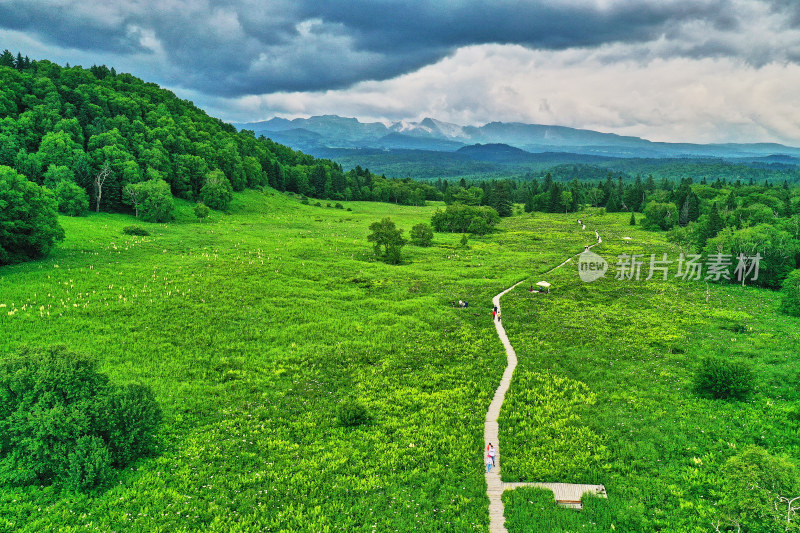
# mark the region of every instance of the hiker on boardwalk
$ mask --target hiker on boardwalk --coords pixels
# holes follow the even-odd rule
[[[490,442],[487,447],[487,454],[490,458],[491,456],[493,466],[497,465],[496,464],[495,460],[496,456],[496,451],[494,447]]]
[[[486,468],[487,473],[490,472],[493,466],[493,459],[487,454],[485,458]]]

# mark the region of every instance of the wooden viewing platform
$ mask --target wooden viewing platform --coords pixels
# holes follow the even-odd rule
[[[575,509],[582,509],[582,495],[589,493],[602,497],[606,497],[605,485],[560,483],[548,483],[506,482],[502,483],[503,490],[512,490],[519,487],[535,487],[550,490],[553,492],[556,503],[562,506]]]

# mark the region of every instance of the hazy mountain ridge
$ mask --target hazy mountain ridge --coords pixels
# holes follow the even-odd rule
[[[642,138],[555,125],[526,124],[519,122],[491,122],[481,126],[462,126],[425,117],[421,122],[400,121],[389,124],[378,122],[364,123],[355,118],[348,118],[335,115],[324,115],[290,120],[276,117],[266,121],[233,125],[240,129],[247,129],[313,154],[321,149],[344,148],[414,149],[436,151],[455,151],[464,146],[479,144],[504,144],[530,153],[560,152],[616,158],[711,157],[730,159],[774,157],[785,163],[800,155],[800,149],[775,143],[731,143],[707,144],[654,142]],[[522,159],[526,159],[525,154],[517,154]]]

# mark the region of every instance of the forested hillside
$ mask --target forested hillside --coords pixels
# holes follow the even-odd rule
[[[197,199],[209,173],[217,170],[222,172],[234,191],[270,185],[278,190],[337,200],[364,199],[420,204],[436,193],[428,186],[407,181],[390,180],[363,170],[344,173],[340,165],[329,160],[315,158],[246,131],[237,132],[234,127],[208,115],[196,106],[153,84],[104,66],[82,67],[62,67],[46,60],[32,61],[6,51],[0,56],[0,164],[11,167],[35,183],[54,189],[62,181],[74,182],[86,191],[95,209],[98,202],[96,178],[106,164],[109,170],[100,199],[100,210],[128,210],[134,201],[123,192],[126,185],[147,180],[165,180],[176,197]]]

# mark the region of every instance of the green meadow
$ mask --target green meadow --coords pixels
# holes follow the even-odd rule
[[[580,516],[558,508],[532,488],[505,496],[510,531],[610,531],[612,524],[617,531],[713,531],[712,524],[721,522],[717,504],[725,497],[724,461],[751,444],[777,455],[789,455],[796,465],[800,455],[800,368],[797,363],[800,334],[797,319],[778,314],[779,294],[764,289],[676,280],[677,264],[672,264],[667,282],[658,274],[646,282],[650,253],[678,262],[679,251],[665,244],[657,235],[626,226],[623,215],[607,215],[592,221],[600,230],[604,244],[593,249],[614,265],[619,254],[644,254],[646,258],[641,280],[618,280],[611,274],[592,283],[581,283],[573,269],[555,271],[549,280],[559,288],[548,295],[531,294],[520,288],[505,296],[503,322],[520,360],[500,421],[505,452],[504,478],[509,481],[556,481],[605,484],[609,500],[595,500]],[[699,398],[691,383],[701,358],[711,355],[750,364],[756,376],[755,392],[746,402]]]
[[[237,193],[228,213],[197,220],[189,203],[177,201],[177,220],[168,224],[144,224],[151,236],[126,236],[121,229],[136,219],[115,213],[60,219],[68,237],[46,260],[0,268],[0,355],[22,347],[58,344],[94,357],[115,384],[139,383],[152,387],[164,412],[157,455],[137,461],[110,485],[89,494],[65,492],[54,486],[8,489],[0,493],[0,531],[488,531],[488,514],[482,458],[484,416],[506,363],[491,317],[491,297],[520,279],[526,282],[503,299],[503,321],[520,361],[500,419],[504,480],[605,483],[609,500],[592,501],[582,513],[557,508],[535,491],[521,489],[505,495],[509,531],[688,531],[708,531],[720,485],[719,465],[747,443],[799,459],[797,321],[776,314],[777,294],[767,290],[677,281],[579,281],[573,262],[550,274],[543,274],[593,241],[596,228],[604,239],[594,250],[611,262],[618,253],[678,253],[661,235],[631,228],[622,214],[520,215],[503,219],[497,232],[459,245],[461,234],[435,234],[432,248],[405,246],[403,265],[376,262],[367,239],[369,224],[389,215],[407,233],[414,224],[427,221],[438,206],[410,207],[343,201],[345,209],[307,205],[281,193]],[[689,387],[696,359],[707,353],[749,360],[757,370],[758,390],[746,403],[698,399]],[[336,424],[337,405],[355,399],[370,413],[370,423],[347,429]],[[544,278],[554,285],[550,295],[528,293],[527,286]],[[465,310],[453,305],[460,299],[470,302]],[[584,215],[586,231],[574,221]]]

